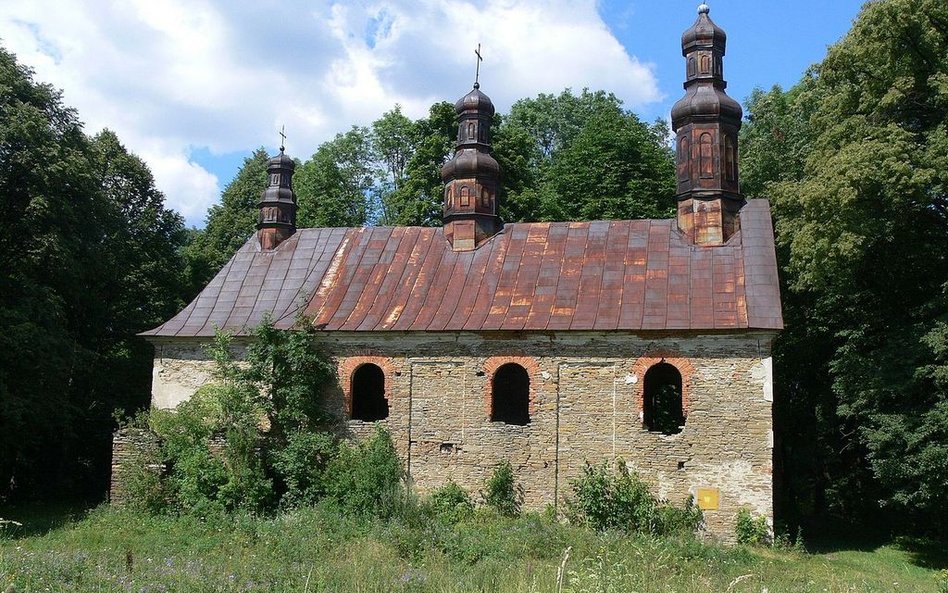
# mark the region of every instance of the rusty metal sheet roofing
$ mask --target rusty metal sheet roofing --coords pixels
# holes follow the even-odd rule
[[[216,328],[239,335],[254,327],[269,313],[280,327],[290,327],[330,268],[337,253],[344,244],[348,229],[338,228],[300,230],[271,252],[262,251],[255,236],[248,240],[193,301],[179,313],[160,326],[140,335],[158,337],[201,337],[212,336]]]
[[[677,229],[675,220],[600,221],[510,224],[476,251],[454,252],[447,243],[440,228],[394,227],[301,230],[272,252],[262,252],[254,236],[189,306],[168,322],[142,335],[179,337],[212,335],[215,327],[238,334],[258,323],[269,310],[280,327],[290,327],[302,310],[318,328],[333,331],[469,331],[636,330],[675,331],[756,329],[775,330],[783,328],[773,234],[768,202],[753,199],[741,210],[741,229],[727,244],[713,247],[691,245]]]

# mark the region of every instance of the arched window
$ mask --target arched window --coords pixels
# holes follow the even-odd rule
[[[729,181],[737,181],[737,157],[735,148],[735,144],[731,136],[725,136],[725,163],[726,179]]]
[[[688,181],[690,178],[690,166],[691,162],[690,145],[689,137],[682,135],[678,141],[678,176],[680,181]]]
[[[700,144],[699,163],[699,167],[701,178],[714,178],[713,151],[713,139],[710,133],[704,132],[699,139]]]
[[[700,64],[699,68],[702,75],[707,75],[711,73],[711,60],[710,56],[705,54],[700,56]]]
[[[508,363],[499,367],[492,378],[491,421],[515,425],[525,425],[530,422],[529,411],[529,398],[530,378],[525,368],[515,363]]]
[[[388,417],[389,411],[388,401],[385,397],[385,377],[381,368],[374,364],[368,363],[360,366],[352,375],[351,388],[351,419],[370,422],[384,419]]]
[[[682,377],[679,371],[672,365],[665,362],[661,362],[649,368],[644,377],[644,384],[643,421],[646,429],[668,435],[680,433],[685,422],[682,393]]]

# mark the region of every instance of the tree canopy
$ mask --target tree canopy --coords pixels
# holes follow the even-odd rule
[[[106,130],[91,138],[85,136],[75,111],[63,105],[59,93],[47,85],[34,83],[31,71],[17,63],[14,56],[0,48],[0,207],[4,222],[0,231],[0,448],[0,500],[10,496],[37,496],[57,486],[79,494],[102,495],[107,477],[113,409],[138,407],[147,403],[152,352],[135,334],[161,322],[183,304],[180,249],[186,237],[181,216],[166,208],[145,163],[127,151],[113,132]]]
[[[921,527],[939,525],[948,499],[948,394],[945,379],[948,261],[948,80],[948,24],[942,6],[933,1],[891,0],[867,3],[851,31],[793,89],[754,93],[749,103],[750,123],[743,132],[743,165],[750,188],[773,198],[788,326],[777,347],[778,388],[783,398],[778,408],[785,417],[784,454],[798,480],[788,502],[799,510],[830,511],[852,518],[876,512],[880,503],[902,521],[913,520]]]
[[[636,115],[623,109],[621,101],[611,93],[584,91],[578,96],[567,89],[558,95],[542,94],[535,98],[518,100],[498,129],[497,154],[503,168],[502,212],[510,221],[660,218],[671,216],[674,211],[674,159],[667,142],[667,127],[661,125],[650,127],[641,122]]]

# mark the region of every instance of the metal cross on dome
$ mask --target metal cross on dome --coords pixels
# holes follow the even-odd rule
[[[480,52],[481,48],[481,44],[479,43],[475,52],[477,58],[476,65],[476,71],[474,87],[479,89],[479,71],[480,63],[484,60]]]
[[[285,134],[285,125],[282,125],[279,134],[281,137],[280,153],[284,152],[285,148],[285,141],[287,136]]]

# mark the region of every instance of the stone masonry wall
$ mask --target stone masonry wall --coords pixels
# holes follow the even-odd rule
[[[689,495],[718,501],[703,513],[709,531],[722,539],[732,540],[735,515],[741,506],[772,520],[771,334],[659,336],[591,332],[450,334],[334,333],[325,335],[328,349],[338,358],[340,383],[329,398],[338,411],[349,410],[351,376],[362,363],[378,364],[385,374],[385,394],[389,404],[390,417],[375,424],[349,420],[348,428],[356,439],[371,434],[377,424],[388,428],[418,491],[431,491],[450,479],[476,493],[498,461],[509,460],[524,491],[527,508],[561,507],[584,464],[622,460],[651,484],[656,495],[680,505]],[[664,359],[682,373],[686,420],[682,433],[667,436],[644,429],[642,421],[643,377],[648,368]],[[156,355],[154,406],[172,407],[206,380],[211,365],[197,344],[164,345],[161,359]],[[505,361],[521,364],[530,376],[530,422],[523,427],[490,421],[491,376]]]
[[[150,431],[143,429],[126,428],[118,430],[113,436],[113,441],[109,499],[112,504],[120,506],[126,503],[126,487],[129,482],[131,473],[143,470],[160,472],[161,468],[153,465],[158,456],[159,444],[157,437]]]

